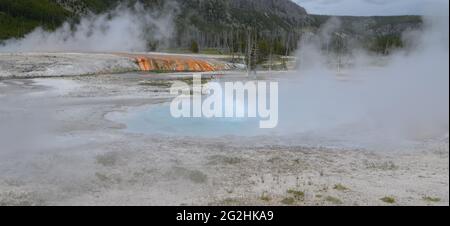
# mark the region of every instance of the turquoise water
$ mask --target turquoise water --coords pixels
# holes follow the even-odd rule
[[[191,136],[200,136],[217,137],[230,135],[241,136],[253,136],[269,134],[273,133],[273,129],[260,129],[259,126],[260,118],[194,118],[175,118],[171,116],[169,104],[159,104],[140,108],[124,113],[117,113],[116,115],[112,116],[113,120],[127,124],[127,131],[135,133],[174,135]]]

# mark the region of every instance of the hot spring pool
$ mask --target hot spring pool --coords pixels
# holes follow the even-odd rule
[[[399,99],[389,93],[379,92],[363,80],[347,81],[343,82],[319,77],[308,77],[300,79],[288,79],[280,81],[279,88],[279,97],[278,126],[272,129],[260,129],[261,118],[205,118],[174,118],[170,111],[170,103],[160,104],[130,108],[123,112],[113,112],[105,116],[109,119],[126,125],[126,132],[144,134],[190,137],[221,137],[225,136],[246,137],[257,137],[266,140],[278,142],[282,140],[292,144],[330,146],[337,147],[391,149],[408,149],[420,144],[425,139],[433,139],[441,137],[441,134],[448,134],[448,120],[444,121],[443,128],[434,126],[430,134],[421,135],[424,130],[420,121],[408,119],[404,116],[416,116],[410,113],[404,114],[403,108],[396,107]],[[238,101],[248,103],[245,99]],[[234,98],[225,95],[224,98]],[[430,123],[425,123],[429,128]]]
[[[331,130],[319,127],[316,122],[312,121],[309,122],[305,121],[300,125],[296,122],[291,120],[291,116],[282,117],[287,113],[282,111],[278,127],[271,129],[259,129],[259,118],[173,118],[170,113],[170,103],[152,105],[131,108],[124,112],[112,112],[107,115],[107,119],[127,125],[125,132],[140,134],[189,137],[216,138],[227,136],[235,137],[264,139],[265,143],[280,142],[284,144],[328,147],[333,148],[372,148],[383,149],[395,147],[411,147],[411,143],[401,140],[389,140],[377,133],[372,133],[368,131],[356,130],[345,127],[340,127]]]
[[[341,98],[339,94],[334,95],[330,98],[322,93],[314,91],[314,98],[311,98],[311,88],[302,87],[300,82],[293,80],[289,80],[289,82],[279,82],[278,109],[277,113],[278,123],[276,127],[271,129],[264,129],[260,128],[260,121],[267,121],[268,118],[235,117],[231,118],[222,117],[216,118],[208,118],[204,117],[198,118],[191,117],[185,118],[176,118],[171,115],[170,108],[170,103],[158,104],[127,109],[125,112],[114,112],[107,115],[107,119],[127,125],[126,131],[131,133],[152,134],[172,135],[176,136],[213,137],[229,136],[252,137],[258,136],[283,137],[302,134],[320,133],[322,137],[326,133],[322,130],[326,130],[344,124],[354,119],[354,112],[342,114],[334,110],[340,107],[344,106],[344,104],[337,105],[334,98]],[[235,110],[238,103],[245,104],[245,115],[251,109],[256,108],[256,106],[249,106],[247,95],[242,99],[237,99],[236,95],[223,95],[222,109],[227,109],[226,100],[233,100]],[[267,97],[267,106],[271,106],[270,97]],[[332,132],[333,140],[336,134]]]
[[[259,118],[207,118],[203,117],[199,118],[173,118],[170,112],[170,104],[167,103],[148,106],[144,106],[132,109],[126,112],[116,112],[108,114],[107,118],[127,125],[127,132],[135,133],[152,134],[187,136],[216,137],[225,136],[254,136],[276,134],[276,129],[259,129]]]

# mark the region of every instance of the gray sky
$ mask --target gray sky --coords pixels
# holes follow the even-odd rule
[[[432,5],[443,4],[448,8],[449,0],[292,0],[305,7],[308,12],[314,14],[341,15],[356,15],[361,16],[384,15],[421,15]]]

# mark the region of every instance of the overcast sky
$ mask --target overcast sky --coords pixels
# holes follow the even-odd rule
[[[443,4],[448,8],[449,0],[292,0],[305,7],[308,12],[314,14],[341,15],[356,15],[361,16],[384,15],[422,15],[426,9],[430,7],[430,5]]]

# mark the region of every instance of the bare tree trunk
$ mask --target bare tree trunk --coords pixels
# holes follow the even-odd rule
[[[251,33],[250,28],[248,28],[247,33],[247,61],[246,59],[247,67],[247,76],[250,76],[251,70],[251,58],[252,44]]]

